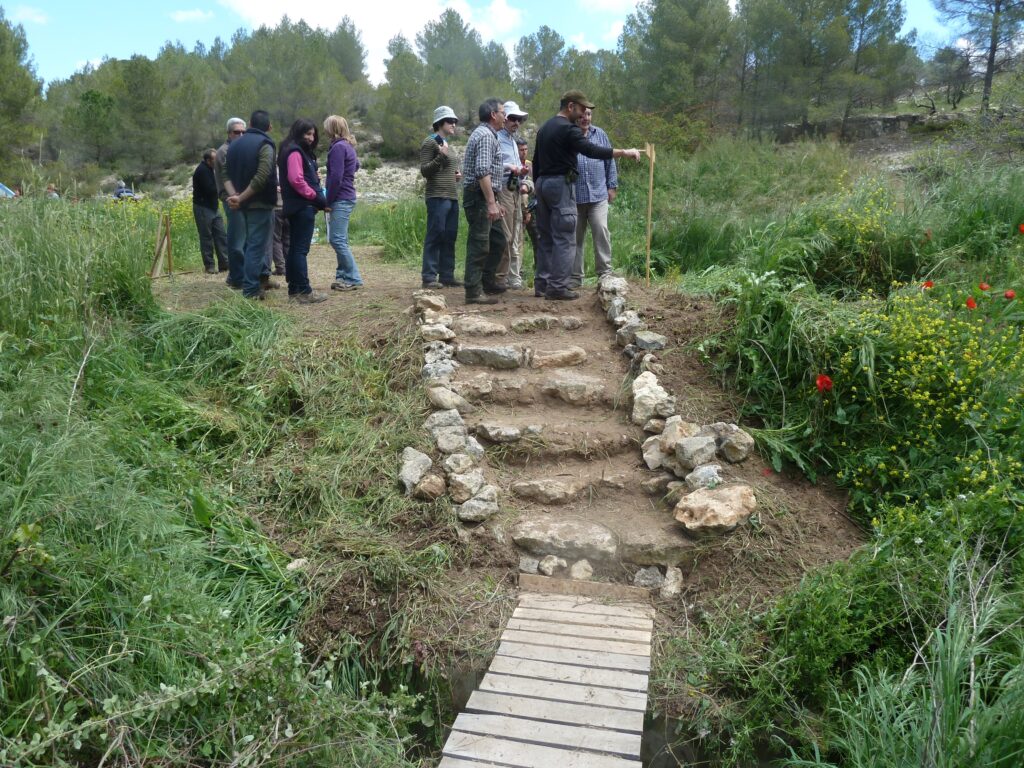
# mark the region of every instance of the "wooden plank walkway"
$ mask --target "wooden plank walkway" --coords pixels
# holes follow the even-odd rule
[[[443,750],[440,768],[640,768],[641,739],[646,704],[654,610],[638,602],[606,604],[594,597],[523,592],[501,639],[498,651],[480,685],[457,718]]]

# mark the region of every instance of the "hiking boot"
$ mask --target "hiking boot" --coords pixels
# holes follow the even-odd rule
[[[355,290],[358,286],[342,281],[335,281],[330,285],[330,289],[336,291],[351,291]]]
[[[266,293],[261,288],[257,293],[250,295],[244,295],[244,298],[250,299],[254,301],[264,301],[266,298]]]
[[[260,277],[260,285],[263,290],[280,289],[280,283],[272,280],[269,275],[265,275]]]
[[[277,276],[284,276],[285,274],[285,270],[280,268],[275,268],[272,273],[272,275]]]
[[[580,299],[580,294],[574,291],[566,290],[567,291],[551,292],[545,293],[545,298],[548,300],[561,300],[568,301]]]
[[[212,267],[206,267],[204,271],[208,274],[217,274],[218,270],[215,268],[211,266]]]
[[[442,286],[448,288],[459,288],[464,287],[464,283],[454,279],[450,281],[441,281]]]
[[[465,302],[468,306],[470,304],[487,305],[494,305],[501,302],[498,298],[491,296],[475,296],[471,297],[466,297]]]
[[[492,284],[494,285],[486,285],[482,288],[485,294],[496,295],[500,295],[508,290],[506,286],[502,285]]]
[[[425,281],[421,284],[423,289],[441,289],[444,287],[443,284],[438,281],[434,280],[435,281]]]
[[[326,295],[316,291],[311,291],[307,293],[290,295],[289,299],[301,304],[311,304],[320,303],[327,300]]]
[[[238,291],[242,290],[243,287],[241,283],[236,283],[226,280],[225,283],[230,289]]]

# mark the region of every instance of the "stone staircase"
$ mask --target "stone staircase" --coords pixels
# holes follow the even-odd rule
[[[467,526],[483,525],[501,540],[511,539],[521,552],[520,571],[564,578],[631,583],[671,594],[679,589],[703,537],[732,529],[753,511],[754,497],[749,487],[730,480],[728,466],[744,459],[754,442],[734,425],[694,425],[677,417],[675,398],[658,383],[658,352],[667,344],[628,304],[629,285],[622,277],[605,277],[594,295],[573,303],[554,302],[513,294],[499,305],[450,307],[443,293],[423,291],[414,294],[414,307],[424,345],[423,380],[435,411],[424,424],[437,448],[437,458],[406,448],[400,477],[409,494],[430,499],[448,493]]]

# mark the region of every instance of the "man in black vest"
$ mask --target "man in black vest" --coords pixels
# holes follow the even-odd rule
[[[220,215],[217,185],[214,173],[215,150],[208,149],[203,152],[202,160],[195,169],[192,179],[193,191],[193,212],[199,237],[200,248],[205,270],[210,275],[228,269],[228,257],[227,240],[223,220]],[[217,257],[217,267],[214,262],[214,251]]]
[[[256,110],[252,114],[246,133],[229,144],[227,159],[228,176],[234,189],[242,191],[228,197],[229,207],[241,212],[245,231],[245,244],[243,274],[243,296],[258,300],[265,299],[264,289],[277,286],[271,283],[266,260],[268,241],[272,233],[273,211],[277,201],[276,145],[268,134],[271,128],[269,114],[263,110]]]

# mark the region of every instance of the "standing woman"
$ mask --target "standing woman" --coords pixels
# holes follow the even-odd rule
[[[336,280],[331,285],[331,290],[348,291],[362,286],[363,282],[349,245],[348,234],[349,221],[356,202],[354,176],[360,165],[353,148],[356,142],[344,117],[332,115],[326,118],[323,125],[331,144],[327,159],[327,189],[326,202],[329,220],[329,240],[336,253],[337,259]]]
[[[316,126],[310,121],[300,118],[293,123],[287,137],[281,146],[278,162],[283,215],[289,220],[290,241],[285,260],[286,280],[288,284],[289,298],[305,304],[317,303],[325,300],[327,296],[313,291],[309,281],[307,259],[314,230],[317,211],[325,208],[326,203],[317,170],[315,151],[318,144],[318,132]]]

